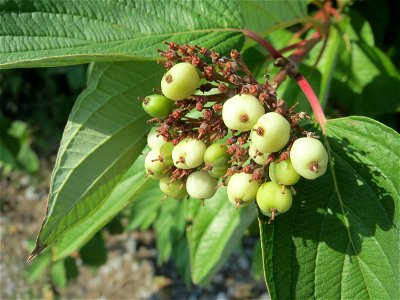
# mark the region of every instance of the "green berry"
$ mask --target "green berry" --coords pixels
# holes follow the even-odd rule
[[[227,151],[227,146],[215,143],[207,148],[204,154],[204,162],[207,164],[205,165],[210,167],[209,171],[208,171],[210,175],[216,178],[219,178],[225,175],[229,166],[228,162],[230,157]]]
[[[296,171],[303,177],[307,179],[315,179],[324,174],[326,171],[328,163],[328,155],[322,143],[317,139],[309,137],[304,137],[298,139],[294,142],[290,151],[290,158],[293,166]]]
[[[179,144],[176,145],[172,151],[172,156],[174,165],[178,168],[183,169],[189,169],[197,167],[201,165],[204,161],[204,154],[206,149],[206,145],[201,141],[191,138],[187,138],[182,140]]]
[[[151,149],[154,149],[159,148],[163,145],[167,143],[168,142],[164,140],[163,136],[160,135],[158,131],[158,128],[154,127],[153,127],[148,134],[147,139],[147,143]]]
[[[194,93],[200,81],[200,79],[196,69],[192,64],[188,63],[178,63],[171,68],[164,76],[162,79],[161,84],[162,93],[168,98],[177,101],[182,100],[188,97]]]
[[[260,165],[264,165],[266,162],[270,153],[263,153],[255,148],[251,143],[250,146],[248,150],[250,158]]]
[[[289,122],[281,115],[275,112],[271,112],[261,116],[253,128],[251,135],[251,141],[254,146],[260,151],[264,153],[271,153],[276,152],[280,150],[288,143],[290,136],[290,131],[291,127]]]
[[[257,203],[260,209],[263,214],[268,216],[272,216],[272,212],[275,211],[279,213],[283,213],[289,210],[291,206],[292,202],[292,195],[289,189],[272,181],[262,184],[258,190],[257,195]]]
[[[158,179],[165,175],[163,172],[167,169],[167,165],[163,163],[160,154],[160,150],[161,149],[157,148],[155,149],[150,150],[150,152],[146,155],[145,162],[145,168],[147,173],[149,177],[156,179]]]
[[[238,207],[244,205],[248,204],[255,200],[259,185],[257,181],[253,180],[252,175],[244,173],[237,173],[232,175],[228,182],[227,189],[228,198],[230,202]]]
[[[167,176],[163,176],[160,180],[159,185],[160,189],[163,193],[169,197],[177,200],[182,199],[187,195],[186,187],[183,181],[179,180],[174,180],[176,181],[170,182],[171,178]]]
[[[216,192],[218,181],[213,177],[207,173],[202,171],[196,171],[198,172],[191,173],[188,177],[186,182],[186,186],[188,194],[193,198],[198,199],[207,199],[213,197]]]
[[[288,185],[292,185],[296,184],[299,180],[300,176],[296,171],[293,166],[290,159],[289,159],[278,162],[274,162],[269,165],[269,175],[270,179],[279,184]]]
[[[155,118],[159,118],[163,119],[167,117],[171,113],[172,109],[172,101],[164,96],[156,94],[154,94],[146,97],[142,104],[143,109],[151,116]]]
[[[227,127],[233,130],[244,131],[249,131],[255,125],[257,121],[265,112],[265,110],[263,106],[255,96],[247,94],[243,94],[239,95],[236,95],[229,99],[224,103],[222,113],[222,117],[224,122]]]

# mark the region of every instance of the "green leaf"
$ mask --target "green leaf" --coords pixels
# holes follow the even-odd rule
[[[207,47],[212,47],[221,52],[240,47],[244,36],[237,30],[244,25],[236,2],[227,0],[187,1],[153,0],[149,1],[122,1],[112,0],[108,1],[40,0],[0,1],[0,68],[46,66],[65,65],[96,61],[141,60],[157,59],[158,54],[156,50],[161,47],[164,41],[197,44]]]
[[[147,117],[136,99],[139,95],[145,95],[151,92],[153,87],[158,85],[163,70],[156,64],[149,62],[99,63],[94,66],[89,79],[88,87],[79,97],[73,108],[64,132],[52,177],[47,213],[38,237],[36,249],[33,251],[33,255],[43,248],[55,242],[74,227],[92,218],[93,214],[107,203],[107,199],[126,171],[130,167],[142,150],[146,143],[145,135],[148,129]],[[110,220],[108,216],[103,219]]]
[[[186,225],[185,218],[185,211],[184,207],[185,203],[184,200],[165,199],[162,204],[160,212],[154,224],[154,229],[156,233],[156,243],[158,252],[157,257],[157,261],[159,265],[167,261],[171,255],[173,247],[181,240],[186,238],[185,229]]]
[[[317,95],[322,107],[325,108],[327,104],[330,94],[333,77],[336,71],[336,67],[338,63],[339,56],[344,50],[344,42],[339,35],[338,31],[335,27],[331,26],[327,43],[317,65],[315,67],[323,46],[323,42],[317,44],[300,66],[300,71],[308,81]],[[278,91],[283,94],[282,98],[286,100],[289,106],[298,103],[297,110],[306,112],[312,115],[312,110],[305,95],[294,80],[286,80],[281,86]]]
[[[144,157],[142,154],[128,170],[115,187],[98,210],[95,211],[90,218],[85,219],[62,235],[54,247],[54,259],[59,259],[68,255],[86,243],[90,239],[116,215],[130,203],[134,203],[141,200],[143,193],[147,191],[152,186],[155,181],[149,178],[145,178],[144,161]],[[146,199],[150,202],[157,202],[158,198],[157,195],[149,195]],[[152,192],[155,192],[153,188]]]
[[[262,1],[252,0],[240,0],[240,6],[242,15],[246,28],[259,32],[269,32],[281,28],[285,28],[295,24],[309,20],[307,13],[307,8],[308,0],[283,0],[279,1],[273,0],[266,0]]]
[[[30,283],[34,282],[40,278],[44,275],[46,270],[50,267],[51,263],[51,252],[47,250],[47,251],[43,252],[43,254],[30,264],[26,274],[28,283]]]
[[[64,262],[64,266],[67,280],[74,280],[78,277],[79,273],[79,271],[76,260],[70,256],[69,256],[62,260]]]
[[[37,156],[30,146],[29,141],[29,131],[26,123],[19,121],[9,121],[0,111],[0,167],[7,173],[13,170],[24,170],[30,173],[36,173],[39,169],[39,160]]]
[[[94,267],[99,267],[104,264],[107,260],[108,251],[106,247],[102,232],[99,232],[91,238],[79,251],[83,264],[88,265]]]
[[[343,47],[340,55],[332,84],[332,93],[330,96],[334,106],[340,110],[342,114],[357,114],[375,117],[387,113],[400,112],[400,103],[398,100],[400,96],[400,75],[396,68],[387,55],[379,49],[375,47],[365,38],[356,34],[354,29],[349,22],[343,22],[342,29],[346,43],[346,47]]]
[[[261,247],[259,242],[257,242],[254,246],[253,250],[252,259],[251,269],[253,277],[257,280],[259,280],[261,279],[263,275],[263,271],[262,254]]]
[[[52,264],[50,271],[51,280],[59,289],[63,289],[66,288],[67,284],[67,277],[63,259]]]
[[[226,192],[226,188],[220,187],[213,198],[206,200],[205,206],[200,208],[196,216],[194,217],[192,226],[188,228],[188,236],[192,273],[192,279],[195,284],[205,285],[224,263],[235,249],[237,247],[244,232],[247,228],[254,220],[256,216],[255,204],[253,204],[239,210],[228,201]]]
[[[273,224],[268,225],[266,217],[259,215],[265,276],[272,299],[296,298],[301,299],[317,298],[366,299],[396,299],[400,297],[398,286],[399,270],[399,187],[400,136],[393,130],[371,119],[364,117],[350,117],[328,121],[327,126],[327,145],[330,157],[330,165],[326,174],[315,180],[303,180],[296,185],[297,195],[290,211],[278,217]]]
[[[160,208],[163,202],[160,200],[164,197],[159,187],[159,181],[155,180],[149,179],[143,189],[138,193],[129,209],[130,210],[128,219],[128,223],[125,230],[133,230],[138,229],[145,230],[149,228],[153,223],[156,219],[159,213]],[[142,165],[144,165],[144,161]]]
[[[162,264],[172,258],[180,275],[184,281],[187,288],[189,288],[191,283],[190,272],[190,265],[189,248],[187,239],[186,228],[187,213],[189,205],[197,200],[176,200],[167,198],[161,202],[161,209],[154,223],[154,229],[156,233],[157,259],[157,264]]]

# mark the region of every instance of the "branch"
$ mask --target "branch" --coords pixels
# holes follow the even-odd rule
[[[317,121],[321,126],[322,131],[325,136],[326,130],[326,123],[327,121],[325,115],[316,95],[315,94],[312,88],[308,82],[302,75],[298,75],[298,76],[294,78],[303,92],[307,98],[310,104],[315,115],[315,117]]]
[[[260,36],[256,33],[252,31],[247,29],[243,29],[242,31],[244,35],[252,39],[257,42],[257,43],[268,51],[275,59],[280,58],[281,58],[285,59],[283,55],[271,44],[266,40]]]
[[[328,0],[314,17],[314,20],[318,20],[322,21],[322,28],[316,32],[308,39],[289,47],[296,47],[297,49],[287,58],[283,57],[282,52],[274,48],[271,44],[256,33],[246,29],[242,30],[244,34],[255,41],[264,48],[276,59],[280,58],[281,69],[270,83],[274,89],[278,88],[282,82],[286,79],[288,75],[294,78],[301,89],[307,98],[312,108],[316,118],[322,129],[324,135],[326,131],[326,117],[316,95],[308,82],[299,72],[298,64],[304,59],[313,48],[322,38],[323,34],[327,35],[329,32],[329,24],[330,18],[329,14],[332,14],[331,0]],[[300,35],[309,30],[313,24],[309,23],[297,34]],[[326,44],[322,47],[325,48]]]

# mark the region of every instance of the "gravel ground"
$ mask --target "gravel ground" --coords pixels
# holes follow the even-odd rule
[[[254,280],[251,275],[251,254],[254,244],[258,241],[250,237],[245,239],[243,245],[244,255],[234,253],[208,286],[204,288],[192,286],[190,290],[186,289],[184,283],[180,278],[172,262],[168,262],[160,267],[156,264],[157,253],[155,248],[154,235],[152,231],[138,231],[116,235],[110,235],[106,237],[108,252],[108,258],[106,263],[96,270],[86,266],[78,259],[79,275],[77,279],[69,283],[65,290],[59,291],[52,287],[47,275],[33,283],[27,282],[26,277],[27,271],[30,265],[26,262],[29,241],[34,240],[43,218],[51,169],[53,162],[41,161],[41,172],[39,176],[33,177],[18,173],[13,173],[6,176],[0,173],[1,181],[0,189],[1,193],[0,246],[0,299],[149,299],[153,300],[176,299],[203,300],[218,299],[269,299],[263,280]]]

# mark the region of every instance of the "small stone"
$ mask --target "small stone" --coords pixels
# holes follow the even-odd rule
[[[222,292],[219,292],[216,296],[216,300],[227,300],[228,298],[226,294]]]
[[[248,260],[243,256],[239,257],[239,258],[237,262],[239,266],[242,270],[248,270],[250,265],[249,264]]]

